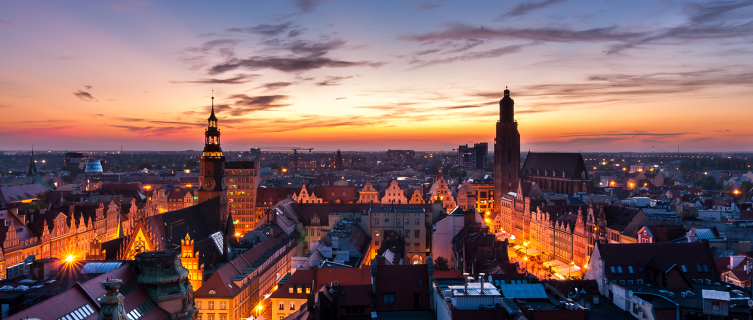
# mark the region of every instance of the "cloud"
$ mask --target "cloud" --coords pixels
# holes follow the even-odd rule
[[[566,0],[545,0],[538,2],[525,2],[521,3],[516,6],[511,10],[504,14],[502,16],[521,16],[535,10],[541,9],[548,6],[561,2]]]
[[[708,40],[716,40],[740,38],[750,38],[753,34],[753,20],[749,14],[743,19],[736,19],[729,14],[735,11],[753,5],[753,1],[748,0],[740,1],[718,1],[705,4],[691,3],[685,5],[685,11],[689,13],[688,21],[678,26],[658,30],[645,36],[632,39],[623,43],[612,46],[606,53],[618,53],[623,50],[651,43],[678,44],[685,44],[689,42]]]
[[[312,12],[319,6],[332,0],[293,0],[293,1],[296,6],[301,12],[302,13],[310,13]]]
[[[427,10],[435,9],[441,7],[441,5],[437,4],[423,4],[418,8],[416,12],[419,12]]]
[[[218,114],[223,113],[223,112],[232,110],[232,108],[227,104],[218,104],[213,106],[216,114]],[[206,113],[208,114],[211,112],[212,106],[207,106],[206,109]]]
[[[104,114],[96,114],[94,115],[92,116],[94,117],[104,117]]]
[[[347,99],[347,97],[339,97],[334,100],[340,100]]]
[[[550,42],[585,42],[608,41],[622,41],[635,39],[647,33],[619,31],[617,27],[612,27],[594,28],[582,30],[571,30],[564,28],[554,28],[550,27],[540,28],[496,28],[476,27],[460,24],[452,24],[443,31],[424,33],[426,34],[401,36],[400,40],[416,42],[426,42],[452,40],[489,39],[520,40],[528,40]]]
[[[73,93],[73,95],[80,99],[84,101],[89,102],[95,101],[95,99],[89,92],[85,92],[85,91],[80,90],[78,91]]]
[[[226,29],[227,32],[234,33],[239,33],[256,34],[266,36],[276,36],[285,32],[289,30],[292,26],[292,22],[288,22],[280,24],[263,24],[252,27],[242,28],[230,28]]]
[[[2,23],[14,26],[16,25],[12,23],[4,20],[0,20],[0,23]]]
[[[658,132],[638,131],[622,132],[608,131],[606,132],[583,132],[565,133],[558,136],[563,137],[623,137],[627,138],[632,137],[646,136],[651,137],[675,137],[693,134],[697,134],[694,132]]]
[[[282,88],[293,85],[295,83],[291,82],[274,82],[270,83],[267,83],[260,86],[256,88],[264,88],[268,90],[274,90]]]
[[[185,83],[202,84],[241,84],[245,83],[250,82],[252,78],[259,76],[258,74],[253,74],[249,75],[245,74],[237,74],[236,76],[231,78],[225,79],[215,79],[207,78],[191,81],[170,81],[170,83],[177,84]]]
[[[321,86],[332,86],[339,85],[342,80],[353,78],[353,76],[343,76],[345,77],[337,76],[327,76],[325,80],[316,83],[316,85]]]
[[[345,41],[336,39],[325,41],[314,41],[298,40],[288,41],[277,38],[264,40],[260,44],[267,47],[267,51],[280,52],[290,52],[286,55],[253,56],[246,59],[232,58],[211,67],[208,72],[211,76],[234,70],[241,69],[253,70],[272,69],[284,72],[299,72],[326,67],[333,68],[338,68],[360,66],[381,67],[384,63],[379,62],[359,61],[347,61],[325,57],[330,51],[341,48],[345,45]]]
[[[481,59],[492,58],[515,53],[520,52],[522,48],[527,45],[511,45],[484,51],[467,53],[453,57],[427,60],[414,59],[407,62],[417,68],[449,63],[460,61],[468,61]]]
[[[83,86],[88,90],[91,90],[92,88],[92,86],[88,85]]]
[[[385,63],[362,61],[352,61],[336,60],[324,57],[293,57],[289,58],[277,57],[252,57],[248,59],[233,59],[220,64],[216,65],[209,69],[209,74],[220,74],[229,71],[241,68],[251,70],[272,69],[284,72],[299,72],[326,67],[333,68],[339,68],[359,66],[367,66],[376,68],[381,66]]]
[[[267,111],[290,106],[290,104],[281,104],[280,102],[289,98],[287,95],[274,95],[254,96],[250,96],[243,94],[238,94],[228,97],[236,101],[232,102],[236,107],[228,110],[231,116],[240,116],[259,111]]]

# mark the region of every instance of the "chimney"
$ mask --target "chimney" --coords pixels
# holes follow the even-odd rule
[[[465,292],[467,295],[468,285],[468,281],[469,273],[463,273],[464,279],[464,286]]]
[[[124,296],[117,291],[122,285],[122,280],[116,279],[111,280],[108,280],[101,283],[102,288],[106,290],[106,294],[98,299],[101,312],[97,320],[127,320],[127,319],[123,304]]]
[[[479,273],[479,279],[478,277],[480,284],[480,294],[483,295],[484,293],[484,279],[485,273]]]

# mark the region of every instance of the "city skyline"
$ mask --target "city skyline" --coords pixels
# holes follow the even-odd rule
[[[268,145],[293,145],[325,150],[379,151],[389,149],[450,150],[463,143],[492,142],[502,91],[508,86],[516,103],[522,151],[645,152],[657,151],[676,152],[749,152],[751,145],[744,115],[751,97],[753,73],[747,60],[753,28],[752,1],[706,2],[643,2],[639,5],[550,0],[536,2],[454,3],[445,1],[372,3],[343,1],[301,0],[224,6],[198,3],[165,4],[144,1],[62,4],[39,1],[0,4],[0,42],[13,44],[0,53],[0,108],[9,120],[0,130],[4,138],[0,149],[75,150],[198,150],[213,89],[224,145],[239,150]]]

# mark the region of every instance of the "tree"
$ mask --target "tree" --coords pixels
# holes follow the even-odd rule
[[[62,180],[67,183],[71,183],[75,180],[70,176],[69,176],[65,175],[67,176],[62,176]]]
[[[187,169],[192,169],[196,168],[199,164],[195,159],[190,159],[186,162],[185,167]]]
[[[740,183],[739,189],[740,191],[743,196],[743,199],[748,199],[750,196],[751,189],[753,189],[753,182],[748,181],[744,181]]]
[[[142,170],[146,168],[147,169],[152,169],[152,165],[151,164],[143,163],[141,164],[137,167],[137,169]]]
[[[449,264],[447,259],[441,256],[438,256],[434,262],[434,269],[438,271],[448,271],[449,269]]]

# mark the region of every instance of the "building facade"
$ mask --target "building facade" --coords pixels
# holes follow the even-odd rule
[[[257,214],[255,207],[257,191],[260,177],[260,161],[230,161],[225,163],[225,171],[224,171],[227,188],[228,209],[233,217],[235,225],[235,231],[242,236],[247,232],[253,230],[256,224],[263,218]]]

